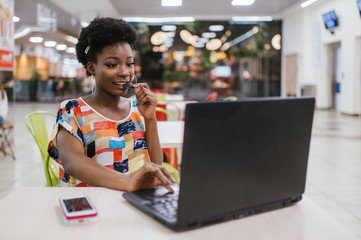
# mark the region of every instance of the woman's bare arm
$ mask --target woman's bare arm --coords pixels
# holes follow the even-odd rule
[[[146,140],[148,148],[149,153],[152,161],[153,162],[157,164],[162,165],[163,159],[163,153],[161,149],[158,133],[157,122],[157,121],[154,115],[154,118],[150,119],[145,119],[146,131]]]
[[[64,171],[74,177],[90,185],[95,186],[100,186],[115,189],[122,190],[126,190],[126,186],[128,181],[129,176],[113,170],[102,166],[95,161],[84,155],[84,148],[82,144],[73,136],[60,126],[59,131],[57,137],[57,143],[59,154],[59,159],[64,167]]]
[[[95,161],[84,154],[84,148],[78,140],[64,129],[60,126],[57,138],[57,143],[59,155],[59,159],[63,166],[65,172],[87,184],[93,186],[97,186],[120,190],[127,191],[133,191],[141,189],[152,188],[163,184],[171,192],[171,188],[167,185],[173,183],[172,177],[165,168],[154,163],[147,163],[135,173],[130,176],[105,167],[99,164]]]
[[[157,164],[162,165],[163,159],[163,155],[160,144],[159,139],[157,125],[156,115],[157,99],[155,94],[151,91],[146,83],[140,83],[135,85],[135,91],[137,99],[137,105],[139,110],[142,114],[145,120],[146,132],[146,140],[148,148],[148,151],[150,155],[151,161]]]

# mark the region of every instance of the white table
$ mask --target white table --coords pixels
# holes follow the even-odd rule
[[[184,121],[158,121],[158,130],[160,142],[162,148],[176,148],[181,149],[183,145],[184,125]]]
[[[0,201],[0,238],[5,240],[10,239],[14,240],[33,239],[39,240],[44,239],[58,240],[71,239],[81,240],[86,239],[103,240],[114,239],[153,239],[157,240],[182,239],[186,240],[195,239],[201,240],[206,239],[220,239],[225,240],[229,239],[296,240],[346,240],[357,239],[342,226],[330,217],[316,205],[306,197],[300,202],[293,206],[269,212],[209,226],[185,232],[177,233],[172,231],[129,204],[122,196],[122,192],[103,188],[52,188],[40,187],[38,188],[18,188]],[[63,223],[62,214],[58,200],[62,196],[72,196],[86,193],[93,201],[99,213],[99,219],[98,223],[68,226]]]

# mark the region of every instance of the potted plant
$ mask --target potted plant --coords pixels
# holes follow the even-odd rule
[[[29,97],[30,101],[37,101],[37,94],[38,82],[40,78],[40,74],[38,72],[36,68],[33,68],[32,73],[32,75],[28,83]]]

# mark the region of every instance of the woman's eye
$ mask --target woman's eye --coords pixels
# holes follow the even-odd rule
[[[134,64],[136,63],[132,62],[127,64],[129,68],[130,67],[136,65]]]
[[[116,64],[106,64],[107,67],[114,68],[118,65]]]

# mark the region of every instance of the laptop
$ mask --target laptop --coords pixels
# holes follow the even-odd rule
[[[215,102],[191,103],[186,105],[183,151],[182,155],[180,185],[172,185],[175,191],[172,195],[163,187],[140,191],[123,193],[123,197],[133,205],[175,231],[182,231],[285,207],[299,202],[304,194],[315,100],[313,98],[257,98],[231,102]]]

